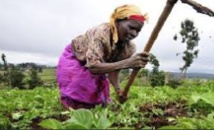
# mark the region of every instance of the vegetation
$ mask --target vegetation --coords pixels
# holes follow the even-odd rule
[[[81,128],[90,129],[94,128],[101,129],[109,128],[116,129],[155,129],[210,129],[214,128],[213,124],[214,118],[214,104],[213,100],[214,96],[214,81],[208,81],[200,84],[195,80],[189,81],[175,89],[168,86],[160,86],[155,88],[148,86],[132,86],[129,96],[129,100],[123,104],[119,104],[116,100],[115,94],[111,89],[111,96],[114,101],[105,108],[98,106],[96,108],[88,110],[83,109],[75,110],[71,109],[69,110],[63,109],[58,99],[59,93],[56,85],[54,88],[38,87],[31,90],[9,89],[1,89],[0,98],[0,129],[64,129]]]
[[[164,71],[159,71],[159,67],[160,65],[158,60],[152,53],[150,56],[150,62],[153,66],[152,72],[151,73],[149,77],[151,86],[155,87],[156,86],[161,86],[165,84],[164,79],[165,79],[165,75]]]
[[[196,49],[194,48],[198,46],[198,43],[200,39],[199,35],[198,30],[194,25],[194,22],[188,19],[187,19],[181,23],[181,29],[179,34],[180,34],[182,41],[181,39],[181,43],[186,43],[186,49],[183,53],[183,54],[182,58],[185,63],[184,63],[183,67],[180,68],[181,72],[185,73],[184,74],[184,77],[186,77],[186,74],[187,70],[193,62],[194,59],[197,58],[199,51],[199,49]],[[174,40],[177,40],[177,35],[175,35],[174,38]]]
[[[3,64],[0,64],[0,87],[8,86],[12,88],[14,88],[16,87],[20,89],[32,89],[38,86],[39,86],[43,85],[47,87],[55,86],[56,84],[55,75],[54,67],[49,67],[41,65],[38,65],[34,63],[23,63],[15,65],[16,64],[8,64],[6,59],[6,55],[4,54],[2,54],[1,59],[2,57]],[[46,76],[45,78],[41,79],[40,76]],[[50,70],[51,73],[46,72]],[[43,74],[43,70],[44,68],[44,72]],[[45,83],[45,84],[42,83],[46,82]]]
[[[14,66],[10,68],[10,70],[8,74],[10,78],[10,86],[13,88],[18,87],[19,88],[23,88],[24,84],[23,80],[25,76],[22,71],[18,68]]]
[[[159,68],[160,65],[158,60],[155,55],[151,54],[150,55],[150,59],[149,64],[151,64],[153,68],[150,72],[148,69],[141,69],[138,74],[136,78],[137,80],[134,81],[133,85],[139,86],[150,85],[154,87],[157,86],[161,86],[165,84],[165,73],[164,71],[160,71]],[[120,77],[120,81],[124,84],[128,83],[127,82],[128,77],[129,78],[130,73],[129,69],[123,69],[122,71],[121,69]]]
[[[111,87],[110,93],[113,100],[108,106],[104,108],[99,105],[92,109],[82,109],[74,110],[71,108],[67,110],[63,108],[59,101],[59,91],[57,87],[55,75],[55,67],[50,67],[34,64],[36,63],[23,63],[15,65],[7,63],[6,56],[2,53],[2,58],[3,64],[0,64],[0,129],[37,129],[41,130],[52,129],[214,129],[214,80],[189,79],[181,80],[171,75],[159,70],[160,65],[158,59],[152,54],[150,58],[150,63],[153,68],[151,72],[146,69],[141,69],[132,86],[129,95],[129,100],[123,104],[117,102],[115,93]],[[189,20],[185,20],[181,25],[180,35],[182,39],[182,43],[186,43],[187,47],[183,54],[184,66],[179,69],[186,74],[188,68],[193,63],[193,59],[197,57],[199,50],[193,49],[198,46],[199,36],[197,30],[194,26],[193,22]],[[120,79],[122,87],[126,85],[130,73],[128,69],[126,69],[121,71]],[[169,82],[165,83],[166,75],[168,75]],[[177,35],[173,38],[177,40]]]
[[[30,79],[27,80],[28,84],[29,84],[29,88],[32,89],[36,87],[37,86],[39,86],[43,84],[43,83],[40,77],[38,77],[38,74],[36,69],[34,68],[30,68],[29,74],[30,78]]]

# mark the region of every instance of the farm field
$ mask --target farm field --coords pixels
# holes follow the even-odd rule
[[[74,110],[65,110],[60,104],[58,98],[59,95],[57,87],[38,87],[32,90],[6,89],[1,89],[0,96],[0,129],[44,129],[73,129],[71,128],[90,129],[94,128],[103,129],[107,128],[110,129],[174,129],[210,129],[214,128],[214,81],[209,81],[199,84],[191,83],[187,83],[184,85],[180,86],[175,89],[168,86],[163,86],[152,88],[153,87],[132,86],[129,96],[129,100],[123,104],[119,104],[115,99],[115,94],[111,89],[111,96],[114,101],[105,108],[98,106],[96,108],[88,110],[84,109]]]
[[[213,38],[214,18],[214,1],[205,1],[184,0],[180,2],[176,0],[158,1],[154,5],[154,1],[112,1],[68,1],[16,1],[2,0],[0,6],[1,25],[0,48],[1,55],[0,66],[0,130],[69,130],[73,129],[102,130],[113,130],[117,129],[132,130],[148,130],[204,129],[214,129],[214,88],[213,47],[214,49]],[[95,98],[106,99],[106,91],[102,95],[101,91],[106,90],[107,79],[111,82],[110,92],[111,102],[107,104],[99,105],[91,109],[75,109],[63,107],[59,99],[60,95],[57,80],[59,81],[62,97],[66,97],[70,94],[76,93],[73,98],[98,102]],[[72,106],[81,107],[85,105],[71,100],[64,100]],[[123,103],[128,92],[127,101]],[[56,70],[61,73],[56,76]],[[116,93],[123,97],[118,98]],[[120,90],[124,90],[123,96],[122,94]],[[92,96],[89,92],[95,92]]]
[[[56,76],[55,78],[55,72],[56,74],[55,69],[42,69],[44,70],[40,73],[38,73],[39,77],[41,77],[41,78],[44,82],[52,80],[55,80]]]

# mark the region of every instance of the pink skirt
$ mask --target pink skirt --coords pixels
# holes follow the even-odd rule
[[[67,45],[63,53],[60,58],[58,63],[56,72],[57,76],[57,82],[59,87],[60,93],[60,100],[61,102],[66,108],[80,105],[83,108],[88,108],[88,105],[93,107],[94,106],[100,104],[105,104],[105,103],[110,101],[109,92],[109,84],[108,80],[104,74],[96,75],[92,74],[84,65],[84,64],[77,60],[73,52],[72,53],[71,44]]]

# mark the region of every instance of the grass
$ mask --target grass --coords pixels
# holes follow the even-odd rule
[[[45,85],[46,86],[54,86],[52,85],[56,84],[56,74],[55,69],[43,69],[43,70],[42,72],[38,72],[38,75],[41,79]],[[23,82],[24,80],[25,84],[29,78],[29,73],[28,71],[30,70],[27,70],[22,73],[25,75]],[[3,83],[0,83],[0,88],[4,88],[5,87]],[[3,71],[0,71],[0,74],[3,75]]]
[[[210,122],[214,122],[214,101],[213,103],[214,95],[214,81],[200,82],[191,80],[175,89],[168,86],[162,86],[153,88],[148,86],[140,85],[132,86],[129,93],[129,98],[127,102],[123,104],[119,104],[116,99],[115,93],[111,86],[111,96],[114,101],[105,108],[99,106],[90,110],[95,118],[94,121],[97,121],[101,117],[105,117],[109,120],[103,118],[101,119],[111,122],[110,128],[118,129],[123,128],[129,129],[158,128],[165,127],[165,129],[173,128],[174,129],[207,129],[214,128]],[[5,87],[0,90],[0,129],[44,129],[39,124],[44,121],[46,125],[49,125],[53,129],[57,129],[57,125],[51,125],[54,124],[53,120],[46,120],[49,119],[54,119],[55,123],[58,121],[58,124],[70,126],[77,124],[72,124],[72,110],[64,110],[59,101],[59,91],[55,83],[52,87],[41,86],[31,90],[26,90],[12,89]],[[44,69],[42,73],[38,73],[39,77],[46,83],[56,81],[55,69]],[[135,85],[141,83],[136,81]],[[100,121],[100,126],[102,126],[102,121]],[[122,84],[124,88],[125,83]],[[79,115],[82,117],[86,115]]]
[[[210,124],[213,120],[210,114],[212,114],[214,106],[213,102],[214,88],[214,82],[210,81],[198,86],[197,85],[181,86],[175,89],[166,86],[162,86],[154,88],[150,87],[132,86],[129,95],[129,100],[123,104],[119,104],[115,99],[115,93],[111,87],[111,95],[113,102],[106,108],[102,108],[99,106],[91,110],[90,109],[96,119],[101,115],[109,119],[113,119],[110,128],[125,128],[132,129],[136,128],[140,129],[145,128],[160,128],[164,126],[174,126],[171,128],[184,128],[188,129],[193,128],[198,128],[202,129],[211,128]],[[47,119],[55,119],[61,123],[67,120],[72,118],[72,111],[67,111],[63,109],[58,99],[59,97],[59,91],[56,87],[52,88],[38,87],[32,90],[6,89],[0,91],[0,129],[44,129],[38,124]],[[47,74],[54,73],[50,69],[43,72]],[[69,126],[73,125],[72,124],[71,120]],[[202,125],[201,122],[208,125]]]
[[[56,80],[56,74],[55,69],[42,69],[44,70],[40,73],[38,73],[39,77],[45,82],[47,81]]]

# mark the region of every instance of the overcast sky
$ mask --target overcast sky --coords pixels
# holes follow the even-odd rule
[[[138,37],[134,40],[137,46],[137,52],[141,52],[143,49],[160,15],[166,3],[166,0],[0,0],[0,54],[4,53],[6,56],[9,63],[33,62],[41,64],[52,65],[56,65],[59,57],[67,44],[69,44],[72,39],[81,34],[85,33],[87,29],[100,24],[104,22],[108,22],[112,11],[118,6],[126,4],[135,4],[139,6],[144,13],[148,13],[149,17],[149,21],[143,28]],[[214,59],[213,55],[214,43],[214,17],[210,17],[202,14],[199,14],[191,7],[178,1],[167,20],[158,37],[151,51],[158,59],[160,63],[160,69],[167,71],[179,71],[179,67],[183,66],[182,58],[175,54],[184,51],[185,45],[173,40],[173,36],[180,31],[180,23],[187,18],[194,21],[196,27],[199,31],[201,40],[199,42],[199,53],[198,57],[190,67],[189,72],[197,72],[214,73]],[[208,7],[214,11],[214,0],[195,0],[199,3]],[[147,66],[149,69],[151,66]]]

